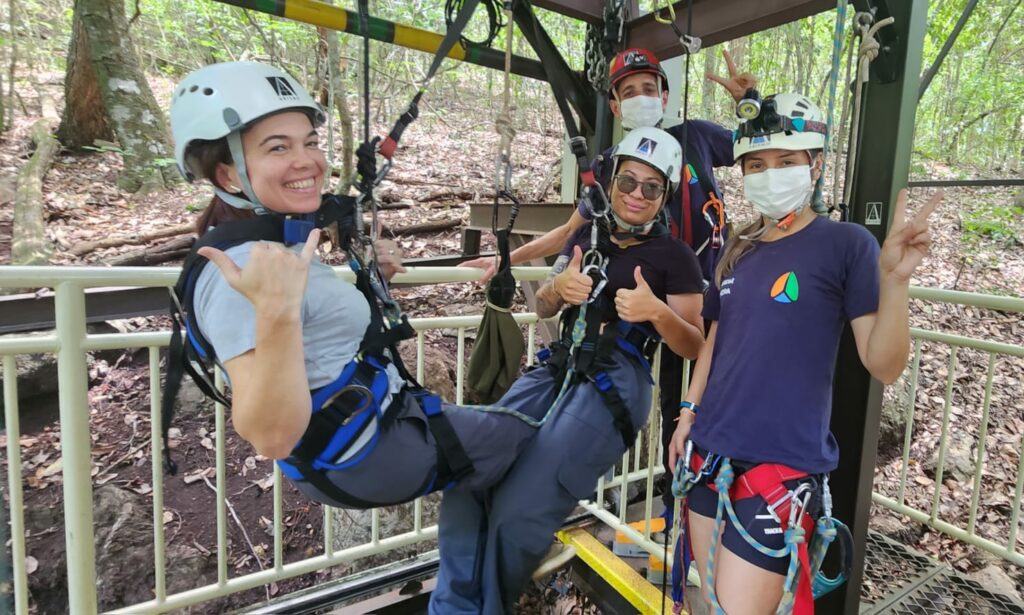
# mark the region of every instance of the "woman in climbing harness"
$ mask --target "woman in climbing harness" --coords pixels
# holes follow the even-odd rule
[[[331,215],[342,224],[359,222],[336,215],[345,199],[322,198],[326,165],[316,132],[324,118],[320,108],[294,78],[274,67],[250,61],[210,65],[187,76],[175,91],[170,113],[178,165],[187,180],[206,179],[217,194],[202,222],[205,233],[186,263],[176,291],[177,315],[187,334],[173,339],[166,397],[172,401],[183,370],[194,375],[213,360],[224,368],[230,382],[232,420],[236,430],[262,454],[277,460],[285,474],[310,498],[336,506],[363,508],[403,502],[453,484],[474,490],[489,486],[504,474],[535,429],[527,420],[551,398],[545,381],[539,389],[526,377],[494,407],[474,408],[451,406],[417,386],[401,364],[394,343],[414,333],[405,318],[395,314],[394,303],[380,300],[387,276],[402,266],[394,246],[377,245],[382,276],[371,276],[374,261],[363,261],[350,249],[358,284],[344,282],[316,258],[320,222]]]
[[[674,489],[688,507],[688,529],[676,551],[676,579],[685,579],[690,546],[704,587],[704,597],[716,613],[738,615],[782,612],[813,613],[813,594],[823,589],[812,583],[839,522],[832,522],[827,475],[837,467],[839,452],[829,429],[832,383],[837,349],[844,322],[850,321],[861,361],[876,379],[891,384],[903,370],[909,353],[908,286],[910,277],[929,251],[928,217],[942,197],[936,195],[913,217],[906,219],[906,190],[900,193],[889,233],[882,247],[864,227],[820,217],[809,207],[813,186],[821,170],[826,129],[820,109],[800,94],[783,93],[762,100],[758,115],[738,125],[733,153],[742,166],[745,196],[761,216],[729,240],[705,300],[703,314],[711,323],[670,447],[670,465],[677,468]],[[674,597],[679,605],[683,598],[677,587]]]
[[[682,151],[675,137],[656,128],[636,128],[615,147],[610,212],[601,195],[592,206],[594,217],[569,240],[548,281],[537,293],[538,315],[551,317],[562,310],[562,341],[540,354],[543,366],[526,375],[542,374],[556,394],[548,417],[500,484],[486,492],[447,493],[442,505],[440,533],[441,561],[438,585],[431,598],[431,614],[501,613],[512,606],[551,543],[552,535],[580,499],[591,495],[597,481],[632,444],[651,411],[652,379],[648,360],[659,339],[679,355],[694,358],[703,344],[701,267],[692,249],[670,235],[657,216],[680,182]]]

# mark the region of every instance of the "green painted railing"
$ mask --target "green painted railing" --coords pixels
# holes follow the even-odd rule
[[[57,328],[53,335],[0,337],[6,431],[11,540],[15,613],[29,613],[23,494],[16,356],[32,353],[50,353],[58,357],[58,370],[69,607],[71,613],[92,613],[97,610],[95,536],[93,531],[89,412],[86,354],[96,350],[148,348],[151,437],[158,442],[161,413],[159,350],[170,341],[167,331],[118,334],[88,334],[85,327],[84,290],[91,287],[172,286],[178,270],[159,268],[118,268],[0,267],[0,288],[54,288]],[[911,365],[911,400],[916,400],[923,344],[950,345],[942,434],[932,493],[908,477],[914,416],[911,402],[905,433],[899,486],[896,494],[873,493],[875,503],[1023,566],[1024,558],[1017,547],[1024,476],[1024,460],[1019,461],[1004,537],[980,535],[978,520],[985,463],[993,381],[1000,365],[1019,370],[1024,351],[1020,346],[960,335],[913,329],[914,353]],[[217,582],[175,593],[167,593],[165,537],[163,526],[164,480],[159,449],[150,449],[153,487],[153,527],[155,580],[152,601],[120,606],[119,613],[161,612],[182,608],[255,587],[436,538],[436,526],[424,527],[422,502],[415,503],[413,530],[395,535],[381,535],[379,510],[372,513],[370,540],[338,551],[331,546],[339,529],[328,509],[324,509],[322,554],[285,564],[283,554],[282,477],[275,467],[273,478],[273,565],[259,572],[237,576],[230,575],[227,544],[228,522],[224,444],[225,408],[215,407],[215,512],[217,532]],[[988,352],[985,392],[968,520],[961,527],[941,517],[942,480],[951,422],[952,397],[957,388],[958,348]],[[664,546],[652,540],[649,528],[640,532],[627,526],[626,498],[620,497],[616,510],[608,510],[610,490],[625,490],[638,483],[646,494],[645,518],[649,521],[654,513],[654,483],[661,471],[659,413],[652,408],[650,421],[633,448],[625,454],[616,471],[599,481],[596,500],[580,504],[603,522],[623,532],[656,557],[662,557]],[[414,319],[418,331],[416,377],[423,378],[425,330],[455,328],[458,338],[456,361],[456,403],[463,399],[466,331],[479,325],[480,316]],[[1023,299],[914,288],[911,296],[926,301],[956,304],[1019,314],[1024,313]],[[479,274],[474,270],[449,268],[412,270],[395,281],[423,283],[474,281]],[[526,327],[531,358],[534,350],[536,315],[516,314],[517,320]],[[519,279],[541,280],[547,271],[540,268],[516,269]],[[929,506],[913,506],[910,501],[928,501]]]

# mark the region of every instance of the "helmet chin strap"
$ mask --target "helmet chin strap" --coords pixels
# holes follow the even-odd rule
[[[254,210],[258,214],[263,214],[268,211],[256,196],[248,177],[241,137],[239,131],[233,131],[226,136],[232,158],[241,183],[242,191],[248,200],[235,196],[215,187],[216,195],[234,208]]]
[[[634,225],[627,222],[618,216],[613,210],[611,213],[616,225],[617,229],[621,230],[621,233],[613,233],[618,239],[627,239],[639,235],[648,233],[657,221],[657,215],[645,224],[639,225]]]

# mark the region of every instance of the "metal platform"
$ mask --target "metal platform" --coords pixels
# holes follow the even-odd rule
[[[860,615],[1024,615],[1024,604],[1009,596],[989,591],[943,564],[877,533],[869,533]],[[396,563],[364,573],[353,579],[330,583],[280,598],[244,611],[248,613],[302,613],[329,612],[333,614],[375,613],[393,615],[423,613],[436,575],[437,552],[433,551],[408,561]],[[670,599],[659,600],[660,588],[648,582],[641,574],[648,558],[620,558],[614,555],[607,544],[591,533],[603,525],[593,524],[559,531],[559,539],[575,548],[579,557],[572,562],[573,580],[604,613],[642,613],[651,615],[671,612]],[[705,615],[699,608],[692,615]]]
[[[879,534],[869,532],[864,581],[861,590],[861,615],[897,614],[902,615],[935,615],[988,614],[1024,615],[1024,605],[1009,596],[988,591],[979,584],[960,575],[947,566]]]

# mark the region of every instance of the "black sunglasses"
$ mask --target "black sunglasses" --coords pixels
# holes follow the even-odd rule
[[[661,197],[664,193],[666,189],[664,185],[655,181],[640,182],[635,178],[628,175],[619,174],[614,177],[618,190],[626,194],[630,194],[636,189],[638,185],[641,186],[641,191],[644,198],[650,200],[655,200]]]

